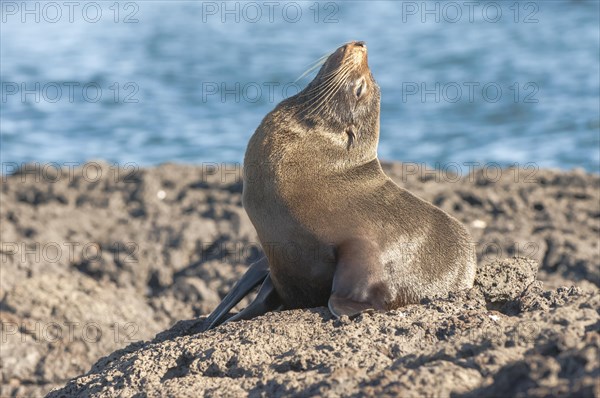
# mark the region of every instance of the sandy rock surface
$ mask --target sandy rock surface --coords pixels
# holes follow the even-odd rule
[[[0,202],[1,261],[0,290],[2,396],[41,396],[56,388],[51,397],[76,393],[101,396],[131,396],[143,390],[150,395],[196,396],[201,392],[225,396],[237,395],[322,394],[333,396],[361,393],[413,396],[583,395],[598,396],[599,277],[600,177],[579,171],[521,170],[484,170],[462,177],[401,164],[386,164],[386,172],[402,186],[449,212],[467,225],[477,243],[479,266],[476,285],[472,290],[430,300],[385,314],[369,313],[354,319],[332,320],[326,308],[268,314],[256,320],[227,325],[203,334],[185,335],[185,328],[192,319],[209,313],[251,262],[262,256],[255,232],[241,206],[240,167],[212,164],[194,166],[164,165],[152,169],[116,168],[103,163],[90,163],[84,167],[54,175],[52,170],[23,172],[3,178]]]

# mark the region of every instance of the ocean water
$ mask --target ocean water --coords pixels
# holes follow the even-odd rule
[[[367,41],[370,67],[382,91],[380,155],[381,159],[425,163],[434,167],[472,162],[529,165],[570,169],[578,166],[598,173],[600,158],[600,12],[598,0],[550,1],[455,1],[231,2],[154,1],[114,2],[2,2],[0,34],[2,164],[29,162],[73,163],[93,159],[149,165],[165,162],[241,162],[248,139],[263,118],[281,99],[294,94],[308,82],[315,72],[296,82],[312,63],[347,40]]]

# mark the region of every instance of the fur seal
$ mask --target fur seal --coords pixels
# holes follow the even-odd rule
[[[210,329],[227,320],[248,319],[272,310],[328,306],[334,316],[353,316],[368,309],[389,310],[411,303],[418,303],[422,298],[473,287],[476,264],[474,245],[465,227],[447,213],[398,186],[384,174],[377,156],[379,135],[380,91],[369,69],[365,42],[353,41],[340,47],[328,57],[311,83],[296,95],[282,101],[262,121],[249,142],[244,161],[243,204],[257,232],[266,256],[252,266],[204,323]],[[255,300],[237,315],[227,318],[231,308],[260,283],[262,285]]]

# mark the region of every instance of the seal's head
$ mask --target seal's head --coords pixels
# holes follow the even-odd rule
[[[366,44],[361,41],[354,41],[345,44],[329,55],[316,76],[305,89],[292,98],[298,120],[309,128],[320,127],[334,134],[341,134],[345,142],[345,148],[349,150],[360,141],[376,149],[379,129],[379,117],[380,91],[369,69]]]

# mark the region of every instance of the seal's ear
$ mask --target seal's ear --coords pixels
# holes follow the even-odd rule
[[[338,258],[334,275],[331,295],[328,302],[328,306],[333,315],[337,317],[344,315],[351,317],[355,316],[369,309],[386,310],[387,289],[385,289],[383,269],[377,258],[378,249],[377,244],[372,241],[364,239],[352,239],[346,241],[337,248]]]

